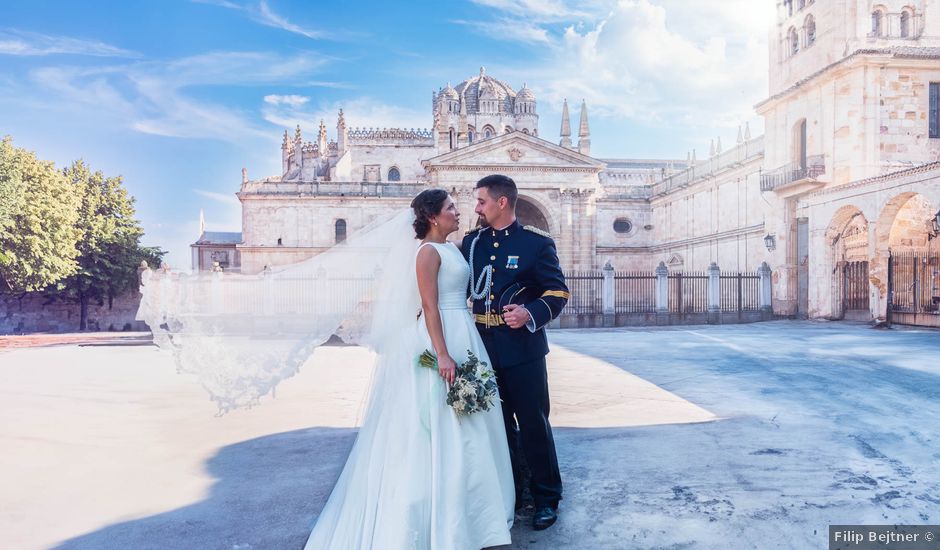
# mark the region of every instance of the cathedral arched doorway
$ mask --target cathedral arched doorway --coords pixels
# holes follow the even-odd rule
[[[890,308],[893,322],[920,324],[920,316],[927,312],[932,318],[940,308],[940,242],[935,238],[936,232],[933,228],[933,221],[937,214],[936,206],[927,198],[918,193],[906,192],[893,197],[880,212],[876,229],[876,248],[875,266],[872,271],[873,281],[877,280],[880,297],[885,298],[879,305],[879,316],[887,317]]]
[[[869,248],[869,223],[860,209],[852,205],[846,205],[837,210],[826,232],[826,239],[830,246],[830,256],[832,263],[832,318],[862,320],[867,321],[871,319],[870,305]]]
[[[516,217],[520,224],[525,225],[530,225],[547,232],[550,232],[550,226],[546,217],[539,206],[533,202],[522,197],[518,197],[516,207]]]

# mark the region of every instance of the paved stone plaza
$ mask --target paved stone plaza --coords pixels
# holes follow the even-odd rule
[[[513,531],[514,548],[825,548],[828,524],[875,523],[937,523],[940,518],[940,486],[936,476],[940,382],[940,333],[924,329],[873,330],[866,325],[786,321],[750,325],[554,331],[550,365],[556,438],[566,490],[559,523],[547,532],[532,532],[522,517]],[[280,386],[277,397],[254,409],[215,418],[213,405],[190,379],[176,374],[170,357],[136,338],[10,349],[11,340],[0,341],[0,389],[0,529],[11,548],[116,549],[271,549],[300,548],[349,451],[369,374],[370,355],[358,348],[322,348],[298,376]]]

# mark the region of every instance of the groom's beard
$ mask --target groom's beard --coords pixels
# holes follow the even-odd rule
[[[486,220],[484,216],[481,215],[477,217],[476,227],[483,227],[487,225]]]

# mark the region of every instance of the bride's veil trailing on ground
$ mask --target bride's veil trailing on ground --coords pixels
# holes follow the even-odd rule
[[[172,351],[179,371],[195,375],[222,412],[256,404],[261,397],[273,392],[278,383],[294,375],[315,349],[335,334],[348,343],[361,343],[381,353],[400,338],[399,330],[413,323],[420,309],[414,264],[418,241],[414,238],[412,209],[374,221],[342,242],[307,260],[287,266],[268,268],[258,275],[218,272],[187,274],[158,270],[142,277],[142,298],[138,318],[150,325],[156,345]]]

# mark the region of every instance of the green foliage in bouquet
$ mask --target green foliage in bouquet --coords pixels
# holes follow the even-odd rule
[[[497,383],[494,375],[486,362],[481,362],[472,351],[467,350],[468,358],[464,363],[457,365],[455,382],[451,384],[447,394],[446,403],[453,408],[458,415],[468,415],[476,412],[490,410],[497,400]],[[423,367],[433,369],[438,369],[436,357],[426,349],[418,358],[418,364]]]

